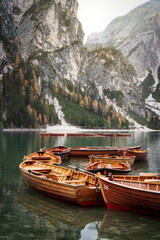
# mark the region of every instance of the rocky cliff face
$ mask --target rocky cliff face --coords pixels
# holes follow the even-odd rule
[[[94,50],[88,51],[88,54],[86,63],[85,72],[82,74],[81,79],[86,79],[90,82],[94,82],[98,89],[103,89],[103,97],[107,97],[111,98],[117,102],[122,108],[126,110],[130,109],[136,112],[142,116],[144,116],[144,111],[143,102],[141,96],[141,88],[137,89],[137,78],[136,73],[132,65],[130,65],[127,59],[122,55],[120,51],[114,49],[114,48],[109,47],[107,48],[98,48]]]
[[[117,49],[121,49],[124,56],[128,58],[130,63],[134,66],[138,77],[139,82],[143,81],[148,74],[151,69],[156,82],[158,81],[157,76],[157,70],[159,66],[160,58],[160,1],[156,0],[152,0],[136,8],[129,13],[122,17],[119,17],[113,20],[106,28],[103,32],[99,33],[95,33],[89,36],[87,40],[87,46],[91,48],[98,45],[107,46],[113,46]]]
[[[16,52],[18,51],[25,62],[29,60],[33,62],[33,64],[41,68],[43,75],[45,75],[46,80],[54,81],[55,79],[60,80],[61,78],[65,78],[76,81],[78,72],[78,65],[81,61],[82,55],[82,51],[83,33],[81,25],[77,18],[77,11],[78,5],[76,0],[69,1],[67,0],[60,1],[56,0],[39,0],[35,1],[31,0],[16,1],[2,1],[1,3],[3,7],[3,16],[7,17],[1,29],[6,31],[1,31],[6,38],[8,39],[12,38],[16,46]],[[4,50],[0,60],[4,62],[7,54]],[[1,48],[5,49],[4,45],[1,41]],[[11,45],[13,43],[10,39]]]
[[[19,46],[20,42],[18,37],[16,33],[16,31],[18,28],[24,12],[32,5],[33,1],[31,0],[21,0],[17,2],[16,0],[6,1],[1,0],[0,3],[1,8],[0,15],[1,24],[0,25],[0,79],[4,73],[5,74],[11,70],[13,68],[16,52],[19,51]]]

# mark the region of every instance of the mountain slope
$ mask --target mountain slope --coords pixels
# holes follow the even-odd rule
[[[18,1],[14,0],[0,0],[0,17],[1,21],[0,28],[0,49],[1,53],[0,58],[0,124],[5,127],[34,127],[60,123],[54,105],[54,100],[55,96],[61,101],[67,121],[74,124],[79,123],[83,126],[94,126],[113,127],[128,127],[125,115],[118,113],[112,105],[116,104],[127,111],[132,111],[143,118],[149,113],[144,106],[144,101],[141,96],[143,87],[137,87],[138,82],[137,75],[133,67],[123,55],[120,51],[113,48],[99,48],[93,51],[89,51],[83,45],[83,38],[84,34],[80,23],[77,17],[78,4],[76,0],[22,0]],[[77,105],[77,116],[73,113]],[[83,115],[86,115],[87,121]]]
[[[110,45],[120,49],[124,55],[124,56],[128,58],[130,62],[134,67],[138,75],[139,81],[144,79],[148,75],[148,70],[152,70],[152,71],[156,80],[157,78],[157,70],[159,65],[160,55],[160,20],[160,1],[152,0],[148,2],[139,6],[123,17],[119,17],[113,20],[106,28],[103,32],[96,34],[90,35],[87,40],[87,46],[92,47],[96,45],[108,46]]]
[[[105,47],[110,46],[114,47],[120,50],[134,68],[136,72],[137,76],[137,86],[141,83],[143,93],[145,91],[146,87],[146,78],[150,78],[149,77],[151,73],[153,77],[150,83],[150,87],[151,88],[147,89],[148,95],[147,97],[143,95],[145,100],[151,93],[151,95],[147,102],[147,106],[150,105],[149,100],[153,98],[155,101],[159,102],[159,98],[157,97],[160,93],[159,86],[159,80],[160,52],[160,0],[151,0],[146,3],[139,6],[124,16],[118,17],[111,22],[106,28],[104,32],[98,33],[94,33],[89,36],[86,44],[89,49],[93,49],[97,46],[101,46]]]

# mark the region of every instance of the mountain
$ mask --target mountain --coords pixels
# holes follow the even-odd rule
[[[137,84],[142,86],[143,96],[147,88],[147,94],[144,99],[145,99],[147,108],[149,107],[160,116],[160,108],[154,110],[160,105],[156,102],[159,102],[159,97],[158,97],[160,93],[159,86],[160,77],[159,73],[160,69],[160,28],[160,0],[151,0],[134,9],[130,12],[124,16],[118,17],[111,22],[105,29],[103,32],[98,33],[94,33],[89,36],[87,40],[86,45],[89,49],[93,49],[99,46],[106,47],[111,46],[121,51],[123,55],[127,58],[136,71],[138,83]],[[148,83],[148,78],[150,80]]]
[[[122,54],[119,50],[112,47],[96,47],[96,49],[87,49],[83,44],[84,33],[81,24],[77,18],[77,13],[78,5],[77,0],[1,0],[0,3],[0,69],[0,125],[3,127],[32,127],[45,126],[46,124],[55,125],[61,121],[57,113],[54,103],[58,101],[64,113],[65,119],[68,123],[85,127],[97,127],[114,128],[112,127],[124,128],[128,127],[127,113],[138,116],[147,121],[152,122],[153,116],[151,110],[144,105],[144,99],[142,98],[146,84],[138,86],[139,82],[138,74],[134,65],[132,66],[129,59]],[[158,94],[158,89],[156,89],[156,95]],[[148,83],[148,78],[144,81]],[[154,121],[158,118],[154,117]]]
[[[116,48],[121,50],[124,56],[128,58],[130,62],[134,67],[137,73],[139,81],[141,81],[148,75],[148,71],[151,69],[156,80],[157,78],[157,70],[159,66],[160,54],[160,20],[159,22],[160,14],[160,1],[156,0],[152,0],[148,2],[139,6],[124,16],[115,18],[105,29],[104,32],[91,34],[88,38],[86,45],[89,47],[93,47],[98,45],[107,46],[112,46]]]

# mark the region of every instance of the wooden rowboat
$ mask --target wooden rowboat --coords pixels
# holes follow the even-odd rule
[[[29,160],[33,161],[34,160],[46,163],[50,162],[48,163],[52,164],[57,164],[57,165],[61,164],[61,158],[58,156],[52,154],[44,150],[45,151],[41,150],[30,154],[26,156],[25,155],[23,160],[25,160],[23,161]]]
[[[128,156],[135,156],[135,160],[145,160],[147,157],[150,149],[149,148],[145,150],[135,150],[137,149],[127,150],[127,151],[125,155]]]
[[[129,162],[127,163],[131,166],[134,162],[135,158],[135,156],[125,156],[111,155],[105,154],[107,155],[91,155],[90,154],[89,159],[92,163],[96,162],[100,162],[98,161],[108,164],[118,163],[116,162],[124,163]]]
[[[70,148],[68,148],[64,146],[56,146],[58,147],[53,147],[45,150],[47,151],[45,152],[48,152],[52,154],[57,155],[61,157],[63,159],[67,158],[70,152]]]
[[[53,197],[67,201],[76,204],[83,206],[104,204],[100,189],[97,184],[98,184],[98,180],[95,176],[67,168],[61,167],[60,166],[43,163],[36,161],[23,161],[19,167],[24,178],[27,183],[31,186],[45,194],[49,195]]]
[[[70,136],[74,136],[72,137],[76,136],[80,136],[79,137],[83,136],[87,136],[87,137],[91,136],[95,136],[98,134],[92,133],[67,133],[68,138]]]
[[[65,136],[65,134],[63,133],[44,133],[46,132],[42,133],[44,132],[40,133],[41,136],[54,136],[52,137],[56,136],[54,137],[59,136]]]
[[[126,151],[132,149],[141,149],[142,146],[140,145],[141,146],[125,147],[90,147],[80,146],[77,148],[71,148],[70,151],[70,155],[73,156],[79,156],[83,157],[81,156],[87,157],[92,154],[97,155],[101,154],[102,155],[106,154],[113,155],[119,154],[120,151]]]
[[[109,164],[101,162],[97,162],[91,163],[90,161],[89,165],[86,166],[85,170],[88,171],[95,173],[99,172],[104,175],[107,176],[109,176],[111,174],[129,174],[127,173],[131,172],[131,168],[129,164],[127,162],[125,163],[120,163],[120,162]]]
[[[111,133],[98,133],[98,136],[113,137],[115,135]]]
[[[120,137],[127,137],[131,136],[131,134],[125,133],[116,133],[115,136]]]
[[[99,173],[97,174],[99,181],[103,197],[106,204],[107,208],[118,210],[124,210],[142,213],[152,214],[156,215],[160,215],[160,186],[159,179],[157,182],[151,178],[151,179],[147,178],[146,180],[140,178],[140,181],[138,178],[131,180],[133,179],[126,179],[122,177],[121,178],[112,176],[113,177],[104,177]]]

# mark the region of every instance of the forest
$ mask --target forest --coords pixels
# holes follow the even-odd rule
[[[95,99],[93,95],[88,95],[87,91],[83,92],[79,86],[75,86],[70,82],[65,79],[61,85],[55,80],[53,82],[46,82],[43,78],[39,84],[38,80],[39,72],[37,68],[27,61],[27,63],[22,60],[19,53],[17,53],[13,70],[3,76],[1,85],[0,102],[0,126],[3,128],[35,128],[44,127],[47,125],[55,125],[60,123],[53,104],[50,103],[45,97],[45,93],[49,92],[52,98],[56,97],[60,104],[65,115],[65,119],[69,124],[78,125],[82,127],[91,128],[89,127],[95,128],[99,127],[104,128],[128,128],[128,122],[124,116],[122,116],[114,110],[113,106],[105,104],[104,99]]]

